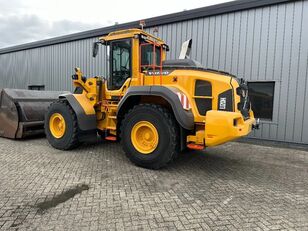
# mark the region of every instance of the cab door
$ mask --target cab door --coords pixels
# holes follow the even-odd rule
[[[119,90],[123,85],[128,78],[131,78],[132,74],[132,40],[130,39],[123,39],[119,40],[111,41],[110,46],[110,71],[108,85],[108,90]]]

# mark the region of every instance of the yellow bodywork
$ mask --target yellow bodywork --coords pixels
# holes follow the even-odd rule
[[[206,146],[214,146],[225,143],[225,142],[230,141],[249,134],[252,128],[252,124],[254,123],[254,117],[244,121],[242,114],[237,112],[236,113],[232,112],[216,111],[212,110],[207,112],[207,116],[205,127],[205,138]]]
[[[140,48],[139,39],[135,36],[142,34],[150,41],[160,46],[165,45],[164,41],[138,29],[130,29],[121,31],[113,32],[99,39],[104,42],[127,38],[131,38],[132,44],[132,73],[131,77],[127,79],[120,89],[116,90],[109,90],[105,81],[100,77],[89,78],[85,83],[81,80],[82,74],[78,68],[76,71],[79,79],[74,80],[74,85],[84,89],[83,93],[74,95],[77,100],[84,110],[87,115],[97,114],[97,128],[103,131],[107,131],[115,136],[117,132],[117,118],[116,116],[118,103],[111,99],[116,96],[120,98],[124,96],[129,87],[136,86],[163,86],[177,89],[186,95],[188,98],[194,118],[195,128],[192,134],[187,136],[187,143],[193,143],[208,146],[215,146],[246,135],[250,132],[255,121],[252,111],[250,111],[250,119],[244,120],[236,105],[240,101],[240,97],[234,91],[240,85],[235,79],[230,76],[208,71],[177,69],[172,71],[168,74],[148,75],[146,71],[140,71]],[[144,124],[134,130],[134,134],[132,134],[132,140],[141,153],[150,153],[155,146],[158,139],[156,132],[148,124]],[[232,88],[234,101],[234,112],[219,111],[217,107],[219,94]],[[199,80],[205,80],[211,83],[212,87],[212,96],[195,96],[195,83]],[[212,104],[212,110],[208,111],[205,115],[200,115],[197,108],[196,101],[199,98],[211,100]],[[164,60],[167,52],[163,49],[162,58]],[[143,136],[141,141],[137,141],[139,136]],[[145,132],[140,135],[142,128]],[[98,89],[101,89],[99,93]]]

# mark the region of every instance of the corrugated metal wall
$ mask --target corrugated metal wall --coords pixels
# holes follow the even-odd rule
[[[104,57],[104,47],[100,47],[100,55],[95,59],[92,58],[92,43],[98,39],[94,38],[93,39],[89,39],[49,46],[27,50],[0,55],[0,88],[6,87],[15,88],[27,88],[27,85],[44,84],[46,90],[73,90],[71,76],[74,72],[74,67],[81,67],[83,72],[88,76],[93,75],[104,75],[106,63]]]
[[[273,121],[262,121],[260,130],[253,133],[251,137],[308,144],[308,121],[304,119],[308,112],[308,83],[307,79],[308,65],[308,1],[291,1],[289,3],[242,11],[204,18],[180,22],[166,25],[158,26],[158,35],[166,41],[170,46],[169,58],[176,58],[179,54],[182,42],[192,37],[193,41],[192,58],[198,60],[206,67],[223,70],[230,72],[251,81],[275,81],[274,110]],[[73,67],[79,66],[87,76],[96,75],[104,75],[105,65],[103,51],[96,60],[91,57],[92,42],[97,38],[89,39],[22,51],[0,55],[0,87],[26,88],[29,84],[44,84],[47,90],[72,90],[70,77],[73,72]],[[148,28],[147,31],[152,32],[154,28]]]

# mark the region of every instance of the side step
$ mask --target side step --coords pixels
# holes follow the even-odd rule
[[[105,140],[112,141],[116,141],[117,139],[117,137],[115,136],[107,136],[106,135]]]
[[[192,143],[188,143],[190,144],[187,144],[187,148],[194,150],[204,150],[205,148],[205,146]]]

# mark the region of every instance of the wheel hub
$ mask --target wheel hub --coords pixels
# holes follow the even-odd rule
[[[49,126],[51,134],[56,138],[58,139],[63,137],[65,133],[66,129],[66,123],[64,117],[59,113],[54,113],[50,118],[49,122]]]
[[[132,143],[136,149],[138,151],[143,154],[149,154],[155,150],[158,144],[159,138],[159,136],[157,130],[153,124],[147,121],[140,121],[134,125],[132,130],[131,133],[131,139]]]

